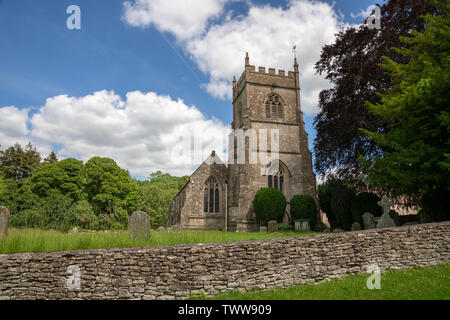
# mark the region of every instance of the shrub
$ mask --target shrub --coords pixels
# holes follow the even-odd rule
[[[297,195],[292,198],[290,202],[291,212],[291,216],[293,220],[300,219],[309,219],[309,223],[311,230],[314,226],[316,221],[317,212],[317,208],[315,200],[311,195],[308,195]]]
[[[71,228],[75,227],[79,227],[83,229],[87,229],[92,230],[96,228],[97,221],[97,217],[94,213],[94,211],[92,207],[87,200],[81,200],[74,205],[70,210],[66,218],[65,224],[71,227]]]
[[[336,218],[335,226],[341,228],[345,230],[350,230],[352,222],[351,203],[354,196],[354,192],[347,187],[342,181],[333,181],[331,185],[331,210]]]
[[[421,203],[422,207],[419,212],[420,214],[424,214],[430,217],[434,221],[445,221],[450,220],[450,213],[449,209],[450,205],[450,194],[447,188],[440,188],[424,194],[421,199]]]
[[[285,212],[286,206],[286,199],[284,195],[281,191],[271,188],[264,188],[256,191],[255,197],[253,201],[253,205],[257,220],[262,225],[266,225],[269,221],[274,220],[281,222],[283,218]]]
[[[362,215],[367,212],[371,213],[376,217],[381,216],[382,210],[378,203],[381,199],[373,193],[363,192],[357,195],[352,201],[351,205],[351,209],[353,221],[356,221],[362,225]]]
[[[331,209],[332,188],[332,184],[333,183],[329,182],[324,183],[326,184],[318,185],[318,197],[320,209],[326,214],[329,223],[331,228],[335,228],[336,224],[336,217]]]

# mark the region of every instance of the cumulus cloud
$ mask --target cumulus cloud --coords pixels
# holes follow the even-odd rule
[[[323,77],[315,74],[314,64],[319,59],[322,46],[333,42],[336,34],[344,25],[332,6],[324,2],[301,0],[291,0],[286,8],[276,7],[269,5],[260,6],[248,2],[249,9],[246,14],[234,17],[230,14],[226,14],[226,18],[216,21],[208,26],[206,31],[190,37],[183,37],[178,32],[161,26],[165,23],[154,24],[160,30],[172,32],[189,56],[202,72],[209,76],[209,82],[203,86],[212,96],[223,99],[231,99],[231,80],[234,74],[238,79],[243,69],[245,52],[249,52],[252,65],[272,67],[279,69],[293,70],[293,56],[292,51],[293,45],[297,45],[297,55],[300,64],[303,111],[308,114],[313,114],[317,112],[318,97],[320,91],[331,86]],[[172,16],[159,15],[159,19],[164,20],[169,24]],[[184,16],[183,8],[173,9],[180,14]]]
[[[195,106],[188,106],[180,99],[174,100],[167,96],[161,96],[151,92],[145,93],[138,91],[127,93],[125,100],[111,91],[100,91],[83,97],[57,96],[47,99],[45,104],[30,119],[31,126],[30,139],[40,150],[51,150],[53,146],[58,146],[58,156],[63,158],[74,157],[85,161],[94,156],[110,157],[117,161],[120,166],[129,170],[133,175],[145,177],[158,169],[178,175],[190,174],[192,170],[208,157],[211,151],[215,149],[224,158],[226,139],[229,129],[216,119],[206,119]],[[16,124],[9,127],[0,127],[0,144],[5,145],[12,143],[22,135],[28,134],[25,127],[28,115],[15,107],[0,108],[2,119],[14,120]],[[11,139],[4,139],[5,134],[13,135]],[[12,132],[12,128],[23,128]]]
[[[124,9],[123,19],[129,24],[136,27],[147,27],[152,24],[161,31],[173,33],[178,39],[187,39],[202,33],[205,29],[209,20],[215,18],[222,12],[224,5],[227,0],[136,0],[132,2],[128,1],[123,3]]]
[[[21,110],[14,106],[8,106],[6,107],[0,108],[0,145],[2,148],[11,146],[17,142],[23,144],[27,143],[27,135],[29,134],[29,130],[27,128],[28,113],[29,109],[23,109]]]

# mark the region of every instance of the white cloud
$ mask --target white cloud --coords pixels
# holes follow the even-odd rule
[[[25,145],[28,141],[27,136],[29,132],[27,128],[28,113],[28,109],[23,109],[21,110],[14,106],[8,106],[6,107],[0,108],[0,146],[3,148],[8,147],[18,142]]]
[[[147,4],[152,3],[152,9],[134,11],[130,5],[125,5],[126,10],[125,17],[132,14],[148,16],[145,12],[158,13],[158,23],[154,24],[159,30],[172,32],[179,43],[201,71],[209,76],[209,82],[203,86],[212,96],[223,99],[231,99],[231,81],[234,74],[238,79],[244,67],[244,60],[245,52],[249,52],[251,63],[257,66],[273,67],[277,69],[293,70],[293,60],[292,47],[296,44],[301,73],[302,107],[304,112],[311,115],[317,112],[318,96],[320,91],[331,86],[323,77],[315,74],[314,64],[319,60],[322,46],[334,42],[336,32],[345,26],[342,22],[342,17],[337,14],[332,6],[324,2],[303,0],[291,0],[286,8],[277,8],[270,5],[259,6],[248,2],[249,10],[247,14],[234,17],[228,12],[225,19],[217,20],[203,33],[197,32],[195,36],[189,37],[177,29],[184,23],[173,24],[174,17],[181,16],[190,16],[185,14],[185,8],[181,6],[171,5],[171,14],[160,14],[166,11],[166,6],[154,1],[139,1]],[[216,4],[215,10],[208,10],[216,15],[224,7]],[[205,19],[200,19],[202,27],[197,26],[196,29],[201,30],[205,25]],[[130,25],[140,25],[133,20],[125,19]],[[152,18],[147,21],[152,21],[157,18]]]
[[[207,91],[215,97],[231,99],[231,80],[234,74],[238,79],[243,69],[245,52],[249,52],[251,63],[257,66],[273,67],[278,69],[293,70],[293,58],[292,49],[293,45],[297,45],[297,55],[300,64],[302,97],[302,109],[308,114],[313,114],[317,111],[318,93],[330,85],[322,76],[315,74],[314,63],[319,60],[322,46],[333,42],[336,34],[343,26],[332,7],[326,3],[301,0],[293,0],[286,9],[272,7],[268,5],[262,6],[251,6],[247,15],[241,18],[227,21],[220,25],[212,26],[204,35],[191,40],[186,43],[186,49],[201,70],[210,75],[210,80],[206,87]]]
[[[178,39],[187,39],[204,32],[209,20],[215,18],[222,12],[224,4],[228,0],[136,0],[133,2],[129,1],[123,2],[124,10],[123,19],[132,26],[139,27],[147,27],[152,24],[161,31],[173,33]]]
[[[187,106],[181,99],[173,100],[167,96],[160,96],[155,93],[129,92],[124,100],[112,91],[100,91],[83,97],[71,97],[64,95],[48,98],[46,102],[30,120],[32,127],[30,135],[32,142],[42,151],[48,152],[55,145],[59,146],[58,156],[62,158],[74,157],[85,161],[94,156],[110,157],[117,161],[120,166],[129,170],[133,175],[145,177],[158,169],[175,175],[190,174],[194,168],[207,158],[213,149],[224,158],[225,138],[229,129],[216,119],[206,119],[195,106]],[[27,120],[26,112],[16,109],[0,108],[1,118],[13,121],[22,129],[14,133],[16,139],[27,133],[23,126]],[[0,126],[0,144],[5,145],[15,142],[15,139],[3,139],[4,135],[12,133],[10,128]],[[200,141],[200,147],[194,150],[194,155],[190,155],[191,137]],[[183,155],[178,154],[180,150],[184,151]]]

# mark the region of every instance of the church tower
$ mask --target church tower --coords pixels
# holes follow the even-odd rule
[[[233,79],[233,121],[232,126],[233,132],[240,130],[245,133],[245,162],[238,163],[236,153],[231,151],[228,168],[229,184],[228,201],[228,220],[229,228],[238,231],[259,231],[259,225],[257,225],[252,205],[255,193],[261,188],[271,187],[281,190],[285,195],[288,202],[294,195],[303,194],[309,194],[316,198],[315,177],[312,168],[312,157],[308,145],[308,136],[306,132],[301,109],[300,96],[299,66],[296,58],[294,62],[294,71],[290,71],[286,74],[284,70],[267,69],[260,67],[256,71],[255,66],[250,65],[248,52],[245,59],[245,68],[239,80]],[[279,161],[264,163],[259,159],[272,154],[271,138],[273,134],[278,142]],[[230,150],[236,151],[236,138],[230,140]],[[265,144],[261,138],[262,134],[261,130],[267,130],[267,139]],[[256,133],[258,142],[251,141],[249,132]],[[249,161],[256,158],[257,162]]]

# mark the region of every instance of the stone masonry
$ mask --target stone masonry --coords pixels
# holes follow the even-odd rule
[[[283,191],[288,201],[297,194],[309,194],[316,198],[316,183],[312,167],[312,157],[308,145],[308,139],[301,109],[299,67],[297,59],[294,60],[294,71],[274,70],[276,69],[260,67],[256,70],[255,66],[251,64],[247,53],[244,70],[238,81],[233,80],[233,118],[232,127],[234,135],[229,137],[229,161],[225,164],[218,161],[212,165],[210,160],[216,157],[215,152],[192,174],[188,183],[174,198],[169,210],[169,224],[179,225],[184,229],[206,230],[211,229],[225,229],[239,231],[259,231],[252,204],[256,192],[262,188],[273,187]],[[211,178],[217,182],[219,197],[218,210],[208,210],[206,203],[210,197],[206,185]],[[270,134],[274,132],[278,129],[279,157],[271,163],[262,163],[261,158],[272,156],[272,150]],[[242,132],[242,144],[245,154],[242,161],[237,161],[237,133]],[[274,176],[260,174],[276,161],[276,182],[269,182]],[[265,146],[260,136],[264,131],[267,135]],[[253,131],[257,138],[248,138]],[[257,159],[256,163],[248,159]],[[284,220],[289,219],[287,213]]]
[[[183,299],[194,293],[204,292],[211,295],[224,291],[274,288],[337,278],[345,275],[365,272],[369,265],[376,263],[383,270],[422,267],[450,263],[450,222],[411,226],[302,237],[213,244],[199,244],[121,249],[111,249],[42,253],[0,255],[0,299]],[[68,289],[69,267],[73,270],[79,270],[81,287],[77,289]]]

